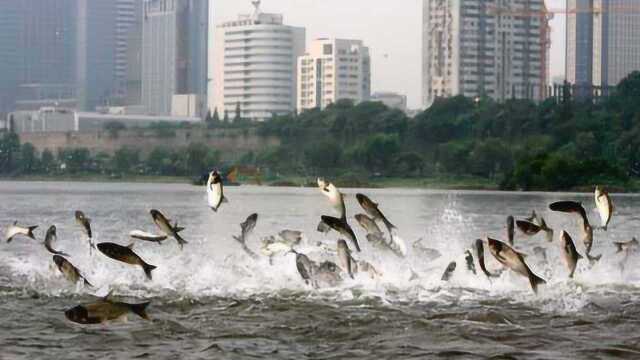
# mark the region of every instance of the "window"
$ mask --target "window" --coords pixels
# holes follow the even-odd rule
[[[326,55],[332,55],[333,53],[333,48],[332,44],[324,44],[323,47],[323,54]]]

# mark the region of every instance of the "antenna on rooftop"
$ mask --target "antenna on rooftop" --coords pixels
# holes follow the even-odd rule
[[[261,14],[260,8],[261,0],[251,0],[252,4],[255,8],[254,14],[253,15],[254,19],[258,19],[260,12]]]

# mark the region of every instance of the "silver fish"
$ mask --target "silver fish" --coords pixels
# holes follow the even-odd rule
[[[207,199],[209,207],[215,212],[217,212],[221,205],[228,202],[227,198],[224,196],[223,183],[221,176],[216,169],[215,171],[210,172],[207,183]]]
[[[76,283],[82,280],[84,284],[90,287],[94,287],[80,272],[73,264],[63,257],[59,255],[54,255],[53,260],[60,272],[64,275],[66,279],[73,283]]]
[[[613,203],[607,191],[600,186],[596,186],[594,195],[595,199],[596,206],[600,216],[602,225],[602,229],[606,231],[609,223],[611,219],[614,209]]]
[[[63,252],[57,251],[52,247],[52,243],[57,240],[57,231],[55,225],[53,225],[49,227],[45,236],[44,245],[45,247],[50,253],[58,255],[66,256],[68,257],[69,255]]]
[[[538,285],[547,283],[546,281],[533,273],[525,262],[523,255],[517,252],[505,243],[491,238],[487,238],[489,249],[493,256],[502,264],[515,272],[528,278],[533,291],[537,293]]]
[[[12,241],[17,235],[22,235],[30,238],[35,240],[35,235],[34,237],[33,231],[39,226],[30,226],[24,227],[18,226],[17,222],[16,220],[13,224],[8,227],[5,234],[6,242],[8,243]]]
[[[159,235],[142,231],[140,230],[134,230],[129,233],[129,236],[133,239],[151,242],[155,242],[159,244],[160,244],[164,241],[169,237],[166,235]]]
[[[233,236],[234,239],[240,243],[243,249],[248,255],[254,259],[257,259],[258,257],[253,251],[248,248],[246,241],[248,237],[256,226],[258,215],[257,213],[252,213],[254,214],[249,215],[245,221],[240,224],[241,230],[241,236]]]
[[[353,244],[358,252],[361,251],[355,234],[350,226],[345,219],[341,219],[329,216],[323,215],[321,218],[324,223],[325,223],[340,234],[344,236],[350,240]]]
[[[351,252],[345,240],[339,239],[337,242],[337,252],[338,262],[343,270],[347,272],[352,279],[354,278],[354,273],[357,271],[355,261],[351,256]]]
[[[161,231],[168,236],[174,237],[178,243],[178,244],[182,250],[184,245],[188,243],[178,234],[185,229],[178,226],[177,222],[172,227],[171,221],[167,218],[159,211],[155,209],[151,209],[150,214],[154,222]]]
[[[560,235],[561,253],[566,265],[569,272],[569,278],[573,278],[574,273],[579,259],[582,259],[582,257],[577,251],[574,243],[572,239],[568,233],[563,230]]]
[[[340,219],[346,220],[346,210],[344,200],[344,196],[335,186],[335,185],[322,179],[318,178],[317,181],[318,186],[323,195],[327,197],[331,205],[337,213]]]

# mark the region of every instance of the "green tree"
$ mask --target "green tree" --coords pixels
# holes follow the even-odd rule
[[[118,173],[123,174],[127,174],[134,173],[136,169],[140,162],[140,154],[139,150],[134,148],[128,147],[122,147],[116,151],[112,159],[113,165],[113,169]]]
[[[28,174],[34,172],[38,166],[38,160],[36,150],[34,146],[30,143],[24,143],[21,148],[20,159],[20,163],[21,171]]]

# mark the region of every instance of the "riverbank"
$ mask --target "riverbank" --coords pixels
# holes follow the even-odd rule
[[[483,190],[494,191],[501,190],[498,182],[487,179],[475,177],[440,177],[418,178],[397,178],[379,177],[364,180],[360,179],[331,179],[339,188],[406,188],[444,190]],[[173,176],[136,176],[129,175],[120,177],[103,175],[84,175],[37,176],[33,175],[16,177],[0,177],[0,181],[43,181],[66,182],[117,182],[140,183],[161,183],[192,184],[194,179],[185,177]],[[271,179],[263,181],[260,185],[278,187],[316,187],[315,178],[290,176]],[[623,193],[631,193],[640,191],[640,181],[634,181],[629,184],[604,184],[610,192]],[[593,192],[593,185],[586,185],[567,190],[577,192]],[[241,179],[239,183],[249,185],[257,185],[254,179]],[[546,191],[540,188],[535,191]]]

